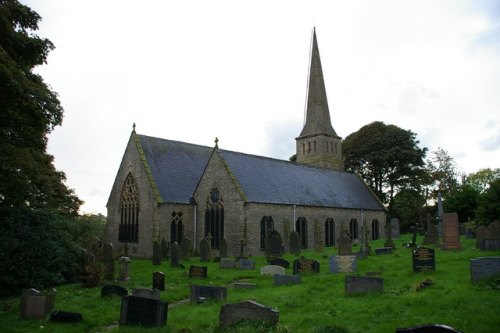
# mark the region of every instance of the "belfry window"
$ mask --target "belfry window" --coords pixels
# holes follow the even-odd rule
[[[303,249],[307,248],[308,243],[307,240],[308,240],[307,233],[307,222],[306,218],[302,217],[299,217],[296,222],[296,231],[299,235],[300,244]]]
[[[314,146],[314,153],[316,153],[317,149],[317,145],[316,141],[313,142]]]
[[[327,218],[325,222],[325,246],[327,247],[331,247],[335,246],[335,224],[333,218]]]
[[[220,244],[221,240],[224,236],[224,212],[223,201],[217,188],[213,188],[210,193],[209,197],[207,199],[207,205],[205,213],[205,235],[209,240],[212,248],[219,249]]]
[[[308,153],[311,153],[311,142],[308,142]]]
[[[302,143],[302,154],[305,155],[306,154],[306,150],[305,143]]]
[[[172,243],[175,242],[180,243],[183,237],[183,213],[180,211],[173,211],[171,215],[171,228],[170,239]]]
[[[273,220],[271,216],[265,216],[261,219],[260,228],[260,248],[263,252],[265,250],[266,242],[266,240],[269,236],[270,232],[274,229],[274,224]]]
[[[137,187],[133,176],[129,173],[125,181],[122,192],[120,203],[120,213],[119,236],[119,242],[138,242],[139,218],[139,204]]]

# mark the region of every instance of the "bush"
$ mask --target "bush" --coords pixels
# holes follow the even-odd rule
[[[74,281],[77,276],[78,264],[80,249],[73,240],[71,229],[74,218],[70,217],[64,217],[46,210],[34,210],[23,208],[0,207],[0,296],[16,294],[22,289],[27,288],[41,289],[62,283]]]

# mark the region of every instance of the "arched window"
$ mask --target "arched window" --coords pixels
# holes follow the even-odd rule
[[[358,239],[358,223],[356,219],[351,219],[349,225],[349,229],[351,241],[352,240]]]
[[[296,232],[299,234],[300,244],[303,249],[307,248],[307,239],[308,241],[307,232],[307,220],[303,217],[299,217],[296,222]]]
[[[217,188],[213,188],[210,193],[209,197],[207,200],[207,207],[205,213],[205,235],[210,241],[211,247],[215,249],[219,249],[221,239],[224,237],[224,212],[223,201]]]
[[[379,223],[377,219],[374,219],[372,222],[372,240],[376,240],[379,239]]]
[[[265,216],[261,219],[260,228],[260,248],[263,252],[265,250],[266,242],[266,240],[272,230],[274,230],[274,224],[273,220],[271,216]]]
[[[325,222],[325,246],[327,247],[331,247],[335,246],[335,226],[333,218],[327,218]]]
[[[120,203],[120,212],[119,237],[119,242],[138,242],[139,214],[139,204],[138,193],[134,178],[130,173],[129,173],[125,181],[122,191]]]
[[[175,242],[180,243],[183,237],[183,213],[180,211],[173,211],[171,215],[172,219],[171,220],[171,238],[170,238],[172,243]]]

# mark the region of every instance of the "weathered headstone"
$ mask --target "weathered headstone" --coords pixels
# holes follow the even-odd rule
[[[422,242],[422,244],[436,244],[438,240],[438,232],[437,227],[433,222],[431,218],[430,214],[427,214],[426,220],[427,224],[427,231],[425,236]]]
[[[158,289],[156,290],[164,291],[165,289],[165,274],[162,272],[154,272],[152,276],[152,285],[153,289]]]
[[[225,300],[227,296],[227,287],[213,286],[191,285],[190,290],[190,298],[191,302],[197,302],[201,298],[207,299],[211,299],[219,301]]]
[[[125,296],[128,294],[128,290],[125,288],[121,286],[117,285],[106,285],[101,288],[101,297],[104,297],[114,295],[120,296]]]
[[[243,270],[254,270],[255,268],[255,261],[251,259],[240,259],[238,262],[238,269]]]
[[[124,296],[122,299],[119,324],[122,325],[138,325],[146,327],[158,327],[165,326],[167,318],[168,303],[159,300],[148,298],[132,296]]]
[[[231,304],[226,304],[221,307],[219,318],[219,326],[222,331],[228,328],[233,324],[241,320],[248,320],[265,321],[274,326],[278,324],[279,320],[279,311],[255,302],[248,300],[242,302]]]
[[[434,249],[422,247],[415,249],[412,252],[413,272],[424,272],[435,271],[435,258]]]
[[[219,248],[219,258],[226,258],[228,255],[228,248],[227,241],[225,238],[221,238]]]
[[[363,259],[371,253],[371,248],[369,245],[369,236],[370,232],[368,228],[366,223],[363,223],[361,229],[362,238],[361,243],[361,247],[358,256],[361,256]]]
[[[260,275],[272,275],[270,276],[277,274],[285,274],[285,270],[283,267],[275,265],[267,265],[260,268]]]
[[[266,240],[266,254],[271,257],[279,257],[283,255],[284,251],[284,247],[283,243],[282,238],[278,231],[274,230],[271,230]]]
[[[481,281],[495,279],[500,279],[500,257],[481,257],[479,258],[471,259],[470,261],[471,281],[474,283]]]
[[[166,238],[162,238],[160,245],[161,251],[161,257],[166,259],[167,257],[168,259],[169,250],[168,245],[165,239]]]
[[[391,230],[391,238],[396,239],[400,237],[400,223],[398,218],[393,218],[390,220]]]
[[[202,262],[206,262],[210,261],[210,245],[209,241],[205,238],[201,241],[200,246],[200,261]]]
[[[119,280],[123,282],[127,282],[129,281],[129,277],[130,265],[131,259],[128,257],[121,257],[120,260],[120,275]]]
[[[170,244],[170,266],[173,267],[179,267],[180,263],[180,251],[179,246],[177,242],[174,242]]]
[[[191,251],[192,243],[190,239],[184,236],[181,240],[180,247],[180,258],[183,259],[189,259],[191,256]]]
[[[107,280],[113,280],[114,278],[115,267],[114,262],[114,251],[113,246],[111,243],[107,243],[105,244],[104,245],[103,253],[104,271],[104,279]]]
[[[269,261],[269,264],[273,265],[277,265],[282,267],[286,269],[290,267],[290,262],[286,260],[281,258],[277,258]]]
[[[396,329],[396,333],[460,333],[460,332],[451,327],[446,325],[436,324],[431,324],[429,325],[425,325],[409,328],[398,328]]]
[[[238,259],[245,259],[249,256],[247,256],[246,247],[246,243],[245,238],[241,238],[243,239],[240,239],[240,253],[238,257]]]
[[[319,252],[323,251],[324,245],[324,238],[319,220],[314,220],[314,251]]]
[[[55,292],[44,294],[35,289],[25,289],[22,293],[21,299],[20,310],[20,317],[23,319],[45,319],[48,314],[52,311],[54,305],[55,299]]]
[[[455,250],[461,248],[459,240],[459,230],[458,213],[445,213],[443,217],[442,228],[442,242],[441,249],[446,250]]]
[[[477,227],[476,232],[476,248],[480,248],[482,250],[500,250],[500,221],[495,221],[486,226],[482,225]]]
[[[320,264],[317,260],[310,259],[300,258],[302,259],[297,259],[294,261],[293,268],[293,274],[306,273],[319,273],[320,271]]]
[[[277,286],[293,284],[300,284],[301,282],[301,276],[299,275],[275,274],[277,275],[274,275],[274,285]]]
[[[383,278],[371,277],[349,276],[345,276],[345,290],[346,294],[353,294],[375,292],[383,292]]]
[[[386,236],[386,240],[384,244],[384,247],[390,247],[395,248],[395,245],[392,238],[392,227],[390,223],[386,223],[384,227],[385,232]]]
[[[338,255],[351,255],[352,253],[352,246],[350,237],[349,237],[345,228],[342,228],[339,238],[337,240],[338,251]]]
[[[160,293],[158,289],[139,288],[136,288],[132,289],[132,296],[136,297],[147,298],[156,300],[160,300]]]
[[[382,248],[375,248],[375,254],[379,255],[384,254],[392,254],[393,248],[391,247],[387,247]]]
[[[330,256],[329,261],[330,259],[330,272],[335,273],[351,273],[356,271],[357,267],[357,256],[355,255],[336,255],[338,256],[333,255],[335,256]]]
[[[299,235],[295,230],[291,232],[290,233],[289,237],[290,249],[290,253],[296,255],[296,256],[300,255],[300,240]]]
[[[207,267],[205,266],[197,266],[191,265],[190,267],[189,274],[189,278],[206,278],[207,276]]]
[[[83,286],[92,288],[98,286],[101,279],[101,275],[103,270],[101,262],[97,262],[95,255],[91,252],[85,249],[82,249],[83,278]]]
[[[234,259],[226,258],[221,258],[219,264],[219,268],[225,268],[232,269],[236,268],[236,262]]]
[[[161,265],[161,248],[159,243],[157,242],[159,241],[154,241],[153,244],[153,251],[152,260],[152,264],[156,266]]]

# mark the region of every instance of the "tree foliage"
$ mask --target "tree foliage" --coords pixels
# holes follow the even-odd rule
[[[443,204],[445,212],[457,212],[460,222],[465,222],[469,221],[474,220],[478,203],[479,195],[479,191],[474,187],[467,183],[457,186],[445,195]]]
[[[14,0],[0,0],[0,178],[0,205],[14,207],[47,208],[66,214],[76,214],[81,202],[71,189],[66,188],[64,173],[55,169],[53,165],[53,157],[46,153],[47,136],[56,126],[61,124],[63,117],[63,109],[55,93],[44,82],[41,76],[33,72],[33,68],[46,62],[48,54],[55,46],[47,39],[42,39],[33,33],[38,27],[40,16],[29,8]]]
[[[467,175],[466,179],[466,183],[473,187],[480,193],[484,193],[489,187],[492,182],[497,179],[500,179],[500,168],[493,169],[485,168],[478,171],[474,173]]]
[[[424,160],[427,149],[418,147],[419,142],[416,138],[416,134],[408,130],[404,130],[394,125],[387,125],[382,122],[373,122],[346,137],[343,143],[343,153],[345,161],[346,170],[358,173],[380,198],[385,203],[391,208],[394,195],[402,189],[407,188],[418,187],[419,179],[423,177]]]
[[[435,151],[431,152],[431,156],[427,161],[426,167],[429,178],[429,198],[437,200],[439,191],[444,196],[456,189],[459,185],[457,168],[454,160],[443,148],[439,148]]]
[[[500,221],[500,177],[491,182],[489,188],[485,192],[481,194],[478,200],[477,217],[478,223],[486,225],[497,220]]]

